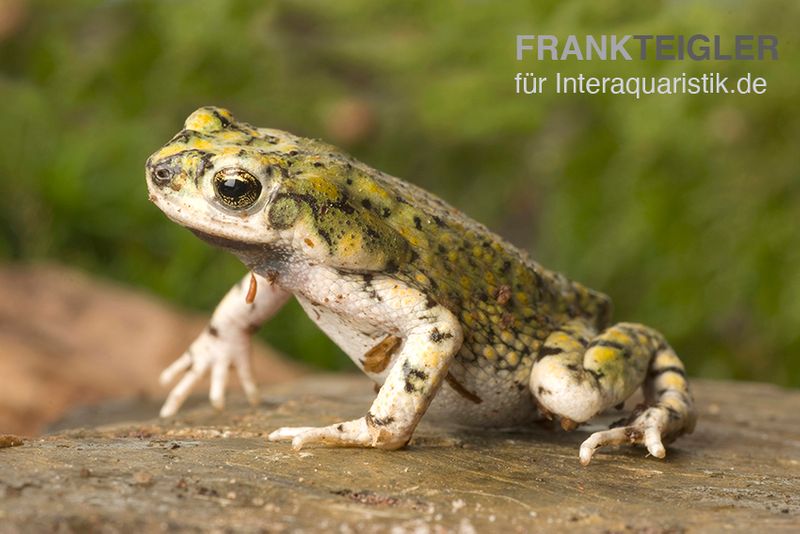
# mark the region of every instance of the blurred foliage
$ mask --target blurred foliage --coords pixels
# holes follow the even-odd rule
[[[255,1],[1,1],[0,6],[0,257],[10,260],[58,260],[153,291],[183,305],[209,310],[245,269],[233,258],[212,249],[172,223],[146,200],[143,160],[180,128],[184,118],[199,105],[223,105],[248,122],[330,140],[376,167],[426,187],[531,252],[539,262],[612,295],[619,319],[645,322],[661,329],[684,357],[692,373],[705,376],[747,378],[800,386],[800,232],[798,57],[795,22],[800,19],[800,3],[757,0],[686,2],[493,2]],[[515,34],[776,34],[781,40],[778,62],[516,62]],[[514,95],[514,73],[612,75],[742,74],[748,70],[769,80],[766,96],[658,96],[636,100],[626,96]],[[294,304],[264,329],[264,337],[290,355],[331,368],[347,368],[346,360]]]

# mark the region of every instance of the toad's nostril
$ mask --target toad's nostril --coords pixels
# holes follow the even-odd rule
[[[172,180],[174,174],[170,168],[164,167],[157,167],[152,173],[152,180],[158,185],[164,185],[168,183]]]

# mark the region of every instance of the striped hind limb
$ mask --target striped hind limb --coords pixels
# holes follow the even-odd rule
[[[646,404],[631,415],[622,426],[593,434],[581,445],[580,458],[584,465],[589,463],[595,450],[603,446],[626,443],[643,444],[654,457],[665,457],[664,445],[684,433],[693,431],[695,418],[692,401],[682,363],[658,332],[645,326],[631,323],[618,323],[596,336],[590,326],[575,320],[552,333],[541,348],[530,378],[531,390],[542,412],[560,417],[563,428],[571,429],[608,408],[623,403],[640,385],[644,389]]]

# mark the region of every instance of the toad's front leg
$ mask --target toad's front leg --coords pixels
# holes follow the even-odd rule
[[[268,438],[273,441],[291,440],[293,448],[297,450],[308,444],[320,444],[330,446],[374,447],[388,449],[398,449],[406,444],[444,379],[453,357],[460,349],[463,337],[461,327],[457,319],[449,310],[433,302],[420,292],[388,279],[370,281],[369,297],[356,297],[353,301],[371,304],[354,312],[363,318],[365,314],[388,317],[404,341],[386,380],[365,417],[324,427],[288,427],[275,430]]]
[[[186,352],[161,373],[160,382],[165,385],[182,376],[171,390],[159,414],[164,417],[175,415],[197,382],[210,372],[211,378],[210,401],[218,409],[223,409],[228,372],[231,366],[236,368],[240,381],[251,404],[257,404],[258,392],[252,375],[250,362],[252,333],[281,308],[291,295],[265,278],[255,274],[248,274],[230,290],[216,308],[208,325]]]

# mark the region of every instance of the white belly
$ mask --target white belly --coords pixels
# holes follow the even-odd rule
[[[393,354],[389,364],[381,373],[373,373],[365,371],[363,359],[365,354],[389,334],[381,326],[364,321],[360,321],[334,312],[323,306],[315,305],[300,295],[296,295],[297,300],[307,314],[331,340],[339,346],[361,370],[377,383],[382,385],[402,346]]]
[[[477,404],[465,398],[445,382],[437,393],[428,411],[434,418],[442,417],[452,422],[469,426],[485,426],[504,427],[530,423],[538,416],[528,390],[520,391],[507,385],[493,377],[481,373],[473,377],[454,366],[454,370],[463,386],[480,397],[482,402]],[[389,363],[381,373],[374,373],[364,370],[363,356],[388,335],[385,327],[337,313],[321,305],[316,305],[300,295],[295,296],[307,314],[350,358],[363,372],[379,385],[383,384],[402,349],[402,345],[394,352]]]

